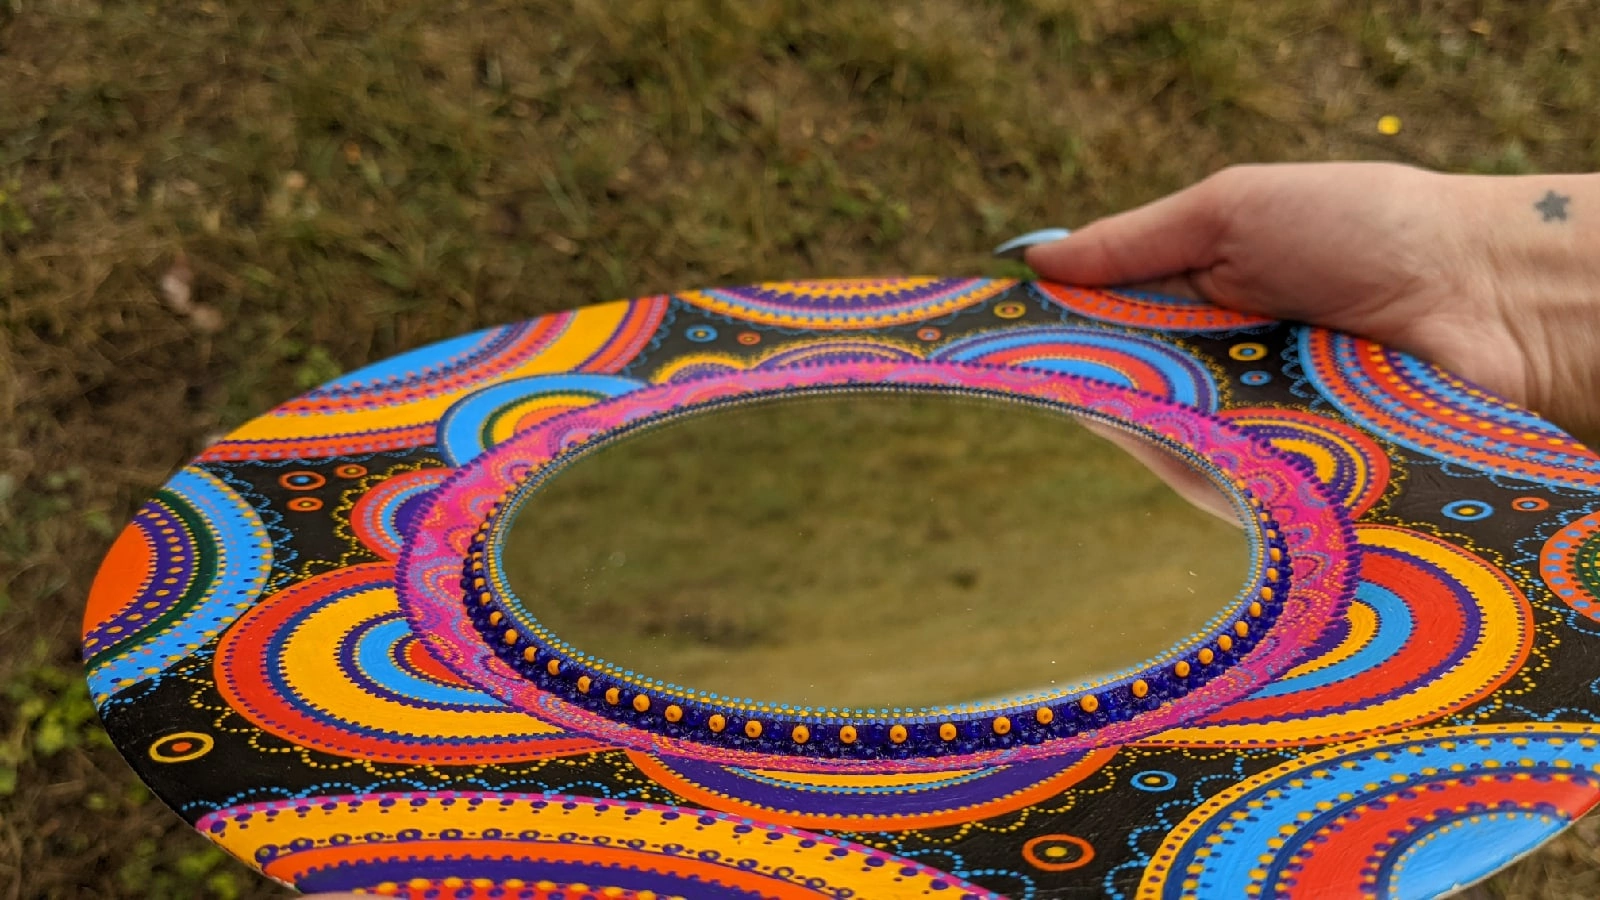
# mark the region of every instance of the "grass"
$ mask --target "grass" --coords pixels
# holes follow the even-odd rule
[[[0,0],[0,692],[0,896],[273,896],[275,890],[211,849],[148,795],[102,739],[83,691],[76,652],[79,612],[96,563],[137,502],[215,434],[340,370],[470,328],[588,302],[714,282],[865,273],[995,273],[984,249],[1012,233],[1047,224],[1072,225],[1178,187],[1232,161],[1391,158],[1449,170],[1510,172],[1600,169],[1600,3],[1478,0],[925,0],[921,2],[633,0],[514,4],[493,0],[314,2]],[[1502,897],[1589,897],[1600,887],[1591,821],[1492,883]],[[1400,115],[1405,129],[1391,139],[1374,129],[1380,114]]]

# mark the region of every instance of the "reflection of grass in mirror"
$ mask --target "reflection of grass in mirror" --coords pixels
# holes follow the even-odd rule
[[[524,505],[503,550],[509,581],[535,615],[571,644],[613,663],[679,684],[741,697],[819,705],[884,706],[961,702],[1104,674],[1142,661],[1195,630],[1237,593],[1247,570],[1242,532],[1187,504],[1138,462],[1069,418],[1007,404],[879,394],[769,403],[701,417],[644,434],[579,460]]]

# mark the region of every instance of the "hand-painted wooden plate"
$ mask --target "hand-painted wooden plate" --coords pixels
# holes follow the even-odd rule
[[[910,278],[764,284],[599,305],[486,331],[407,353],[329,383],[243,426],[181,471],[144,505],[112,548],[91,594],[83,638],[92,693],[112,739],[154,791],[207,836],[269,876],[305,891],[356,890],[420,897],[1054,897],[1431,896],[1485,876],[1548,838],[1600,800],[1600,708],[1591,660],[1600,649],[1600,459],[1542,420],[1414,359],[1354,338],[1159,296],[997,280]],[[551,632],[501,572],[500,539],[525,498],[572,460],[647,427],[764,400],[857,390],[993,398],[1076,414],[1189,458],[1248,524],[1249,576],[1204,628],[1110,677],[990,702],[912,709],[815,708],[697,691],[613,665]],[[1137,601],[1109,605],[1107,615],[1138,615]]]

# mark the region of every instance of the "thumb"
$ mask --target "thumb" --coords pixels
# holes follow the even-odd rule
[[[1226,193],[1216,189],[1215,179],[1210,179],[1145,205],[1089,224],[1064,239],[1030,248],[1024,257],[1029,266],[1046,280],[1085,285],[1114,285],[1150,281],[1209,267],[1217,261],[1216,248],[1226,223],[1220,204]]]

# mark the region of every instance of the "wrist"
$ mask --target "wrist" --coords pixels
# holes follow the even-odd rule
[[[1454,176],[1453,205],[1461,231],[1461,288],[1490,320],[1482,323],[1486,333],[1511,342],[1524,386],[1522,403],[1569,429],[1591,430],[1600,425],[1600,175],[1539,175],[1510,177]]]

